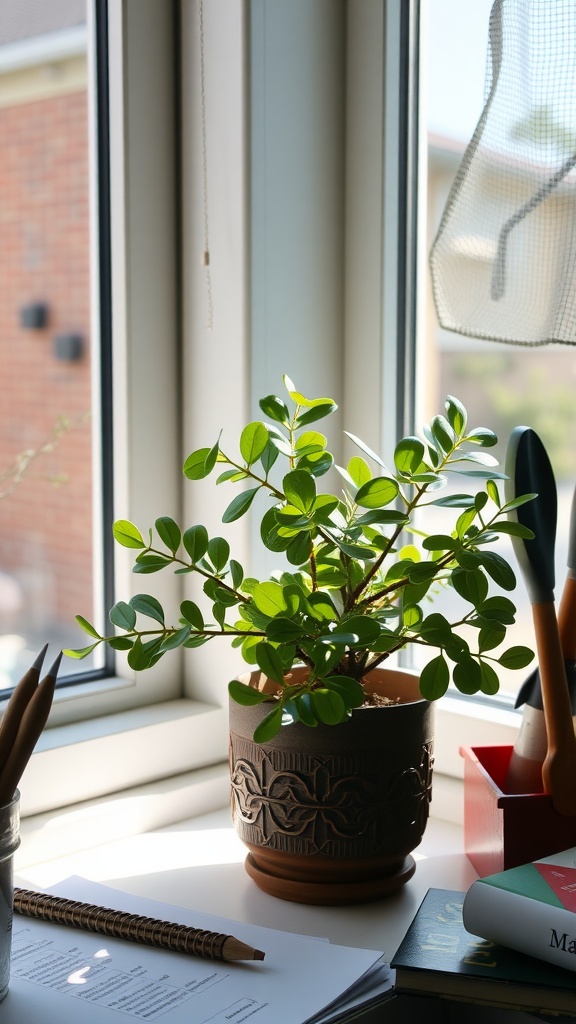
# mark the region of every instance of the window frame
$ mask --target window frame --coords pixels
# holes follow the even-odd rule
[[[225,28],[217,34],[205,23],[206,103],[222,130],[207,136],[214,301],[218,303],[218,320],[207,328],[203,224],[202,136],[198,86],[197,0],[168,4],[163,0],[108,0],[110,89],[110,168],[114,406],[114,518],[129,518],[145,529],[161,513],[219,524],[225,498],[199,486],[181,488],[180,466],[187,452],[217,436],[221,426],[232,438],[254,413],[263,382],[275,387],[285,352],[266,335],[276,313],[272,288],[259,294],[255,274],[262,246],[274,229],[260,188],[266,155],[254,118],[264,79],[257,74],[258,48],[265,42],[267,0],[218,0],[206,6]],[[385,453],[411,422],[418,389],[412,343],[419,314],[424,258],[415,245],[422,208],[423,160],[417,167],[416,62],[423,24],[417,0],[401,5],[380,0],[321,0],[312,8],[308,0],[290,0],[293,16],[307,16],[318,39],[330,37],[347,78],[337,98],[326,97],[333,70],[328,50],[323,68],[309,66],[310,84],[321,78],[330,116],[347,115],[347,137],[334,132],[329,143],[339,162],[332,206],[319,205],[311,224],[296,204],[291,210],[302,232],[293,286],[316,279],[321,252],[305,244],[307,233],[320,232],[326,252],[336,238],[343,251],[324,284],[329,297],[340,282],[346,293],[335,341],[333,316],[325,316],[326,294],[307,310],[303,328],[320,325],[312,376],[308,373],[309,345],[302,344],[286,372],[338,397],[346,426]],[[238,669],[236,654],[209,645],[182,659],[176,651],[136,679],[119,665],[116,676],[68,687],[58,694],[51,721],[28,768],[22,794],[22,816],[41,816],[55,806],[68,806],[164,779],[163,787],[204,785],[207,772],[214,771],[220,800],[227,744],[226,682]],[[513,741],[519,718],[513,712],[445,699],[437,708],[436,773],[454,779],[462,776],[458,745]],[[130,552],[115,548],[116,594],[125,598],[142,589],[130,570]],[[155,575],[153,591],[168,606],[179,600],[180,577]],[[252,546],[249,528],[235,523],[234,542],[247,557]],[[184,42],[180,69],[174,67],[173,46],[177,33]],[[330,209],[340,210],[336,233],[329,223]],[[305,180],[312,198],[321,176]],[[296,132],[290,143],[305,146],[307,137]],[[174,110],[182,119],[182,134],[175,129]],[[253,71],[249,77],[244,56],[250,52]],[[295,309],[292,328],[303,329]],[[179,70],[182,90],[171,87]],[[175,200],[177,182],[183,183],[180,201]],[[182,415],[182,436],[174,409]],[[206,403],[211,388],[218,400]]]

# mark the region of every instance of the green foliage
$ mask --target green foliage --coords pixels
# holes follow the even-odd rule
[[[178,620],[171,623],[158,599],[145,593],[116,603],[108,614],[115,633],[103,636],[81,615],[76,622],[95,643],[66,654],[81,659],[103,643],[125,653],[134,670],[148,669],[172,649],[196,647],[222,636],[239,649],[246,664],[263,672],[277,689],[272,697],[234,681],[229,686],[231,698],[244,705],[269,702],[270,710],[255,732],[259,743],[271,739],[282,726],[298,721],[310,727],[342,723],[365,701],[364,676],[411,643],[431,650],[432,656],[420,675],[421,694],[429,700],[439,699],[451,683],[464,694],[497,692],[499,667],[523,669],[532,661],[532,651],[516,646],[499,653],[517,611],[507,595],[489,593],[492,585],[509,593],[517,584],[511,566],[493,547],[501,535],[533,536],[508,514],[533,495],[520,496],[507,504],[500,501],[496,460],[488,452],[498,438],[485,427],[468,428],[467,412],[459,400],[448,395],[444,411],[423,428],[422,435],[402,438],[395,447],[393,471],[360,438],[347,434],[359,452],[338,470],[344,486],[338,495],[320,491],[318,481],[335,464],[324,435],[311,425],[336,411],[332,398],[307,398],[286,378],[287,401],[270,394],[259,403],[266,420],[250,422],[241,432],[236,455],[229,455],[220,442],[192,452],[184,463],[183,474],[194,482],[217,472],[216,484],[241,486],[222,514],[225,525],[247,515],[259,493],[268,498],[260,523],[260,537],[265,548],[281,555],[282,567],[266,581],[247,576],[223,536],[212,537],[202,523],[182,529],[170,516],[158,517],[147,541],[135,525],[123,519],[114,525],[114,538],[124,547],[134,549],[134,573],[149,575],[169,568],[180,574],[194,573],[201,583],[206,607],[184,599]],[[452,620],[429,609],[430,597],[449,586],[463,606]],[[474,480],[470,491],[439,496],[451,473]],[[426,507],[446,517],[442,529],[426,533]],[[293,682],[292,668],[306,666],[303,682]]]

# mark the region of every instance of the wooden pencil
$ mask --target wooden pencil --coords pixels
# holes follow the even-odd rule
[[[194,928],[136,914],[132,914],[38,892],[14,888],[14,910],[19,914],[115,937],[129,940],[173,951],[215,960],[232,961],[263,960],[265,954],[230,935]]]
[[[46,644],[33,663],[14,688],[3,714],[0,724],[0,774],[8,757],[13,744],[24,712],[37,687],[43,662],[48,645]]]

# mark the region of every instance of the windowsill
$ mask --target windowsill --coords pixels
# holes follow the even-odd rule
[[[220,802],[219,809],[108,843],[95,844],[83,851],[40,863],[23,865],[16,854],[17,882],[29,888],[46,888],[74,874],[169,903],[294,932],[328,937],[333,942],[379,949],[389,958],[399,943],[418,905],[429,887],[465,890],[477,876],[463,851],[462,830],[458,826],[433,818],[429,822],[422,844],[414,853],[416,872],[412,879],[394,899],[364,905],[339,908],[306,906],[276,899],[261,892],[248,877],[243,866],[246,851],[231,826],[229,812]]]
[[[117,794],[162,779],[169,779],[212,764],[225,757],[227,746],[227,713],[225,708],[196,701],[181,699],[133,709],[44,730],[21,781],[21,814],[23,818],[100,799],[109,794]]]

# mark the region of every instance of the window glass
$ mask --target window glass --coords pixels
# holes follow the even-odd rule
[[[428,278],[422,353],[425,413],[428,417],[442,410],[445,396],[452,393],[463,401],[475,425],[491,427],[501,439],[495,454],[503,467],[507,441],[514,426],[529,425],[539,434],[549,453],[557,482],[559,506],[556,563],[557,598],[566,573],[567,537],[571,503],[576,475],[576,449],[573,443],[576,429],[576,363],[574,349],[559,344],[532,349],[465,337],[439,327],[433,300],[431,282]],[[428,148],[426,248],[429,254],[456,171],[483,109],[488,29],[492,0],[475,0],[475,4],[463,4],[458,0],[430,0],[426,7],[426,43],[423,92]],[[535,647],[531,612],[522,577],[517,569],[518,587],[511,596],[520,610],[518,624],[509,635],[511,642]],[[501,693],[515,695],[523,678],[523,673],[500,671]],[[501,552],[515,565],[511,546],[502,542]]]
[[[45,642],[50,642],[49,657],[62,647],[77,645],[78,633],[73,617],[80,610],[90,618],[93,589],[92,507],[94,487],[91,347],[96,343],[91,333],[89,157],[89,131],[87,77],[87,0],[52,0],[44,5],[28,0],[0,0],[0,343],[2,382],[0,409],[0,691],[14,684]],[[79,671],[77,663],[64,658],[60,676]]]

